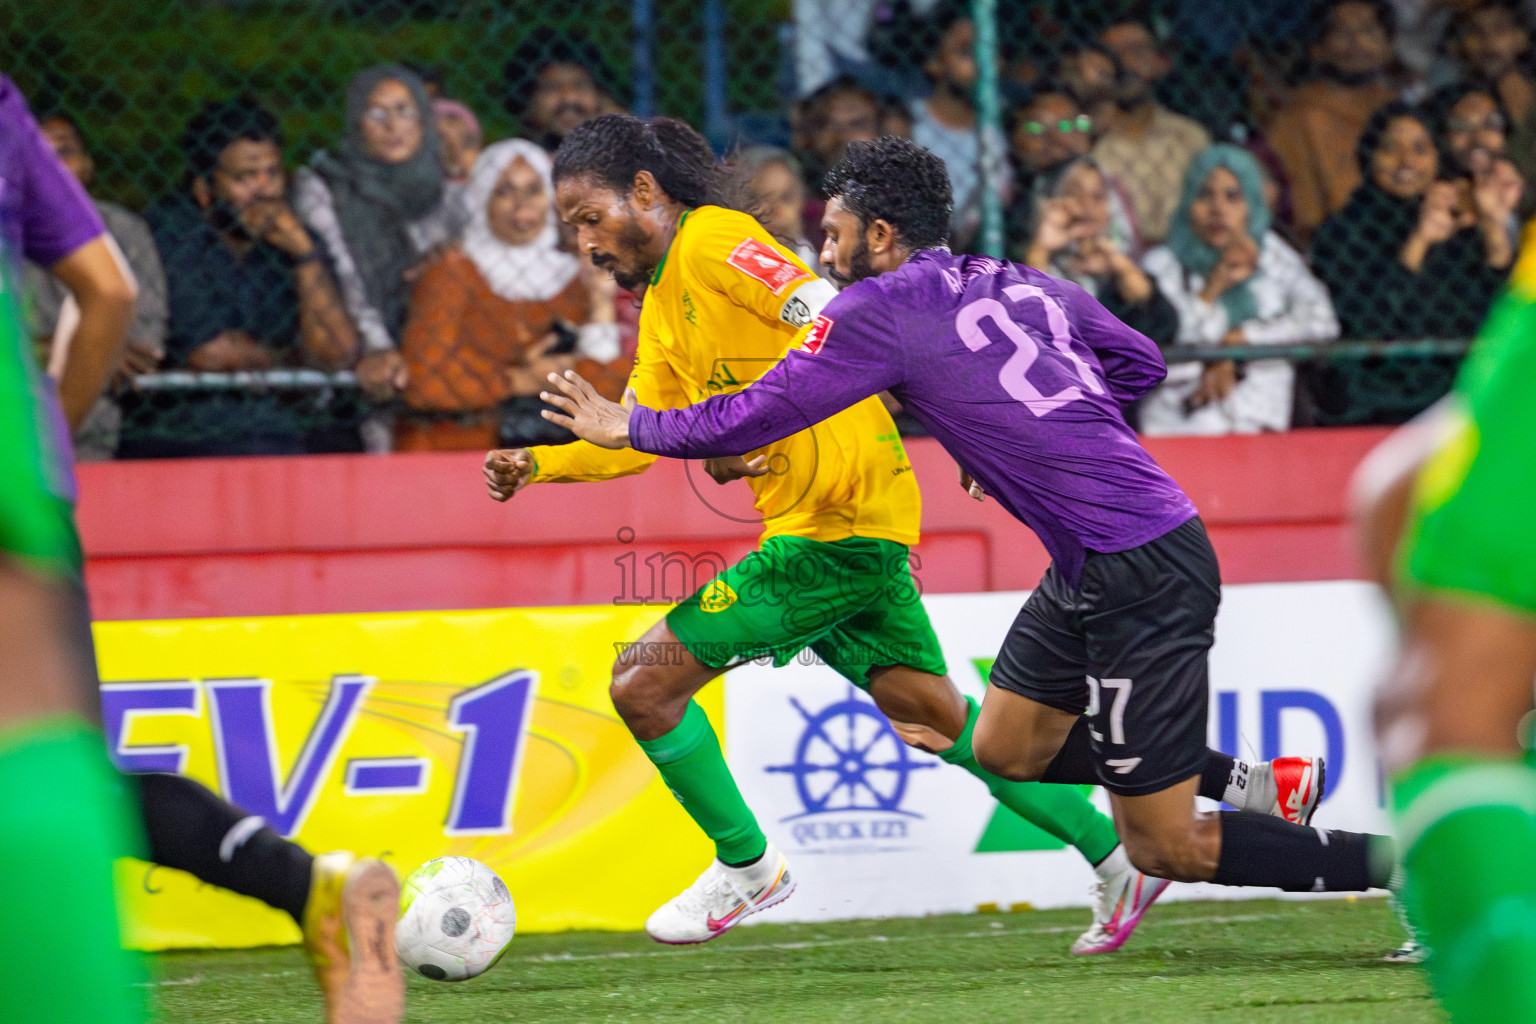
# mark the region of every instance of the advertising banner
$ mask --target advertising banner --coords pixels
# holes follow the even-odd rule
[[[501,873],[515,895],[522,930],[638,929],[651,911],[691,882],[713,854],[614,713],[607,692],[616,647],[639,636],[662,612],[655,606],[104,623],[97,625],[107,740],[124,769],[189,773],[314,851],[344,848],[385,858],[403,872],[436,855],[459,854],[481,859]],[[812,920],[1087,904],[1092,874],[1082,857],[995,803],[978,779],[901,743],[867,696],[806,654],[784,669],[743,665],[699,696],[725,737],[727,756],[746,798],[801,880],[796,896],[768,916],[774,920]],[[1391,653],[1391,621],[1374,589],[1359,582],[1227,586],[1211,663],[1210,743],[1249,760],[1293,753],[1328,757],[1328,794],[1313,824],[1377,832],[1386,826],[1368,716],[1372,689]],[[287,916],[167,869],[129,861],[119,871],[135,946],[255,945],[298,941]],[[991,593],[925,597],[955,683],[979,700],[988,668],[1025,594]],[[1269,891],[1179,885],[1169,898],[1274,895]]]
[[[713,854],[710,844],[689,821],[614,712],[607,692],[616,646],[642,634],[662,608],[594,608],[222,619],[97,624],[109,748],[125,770],[183,772],[206,784],[314,852],[341,848],[383,857],[403,873],[434,857],[453,854],[477,858],[499,871],[516,897],[521,930],[638,929],[654,908],[689,884]],[[118,871],[133,945],[142,948],[296,943],[299,933],[287,915],[164,868],[126,861]],[[699,697],[717,724],[720,720],[720,685],[711,685]]]
[[[727,751],[735,775],[768,834],[799,872],[800,890],[773,915],[781,921],[1086,905],[1093,874],[1081,856],[997,804],[979,781],[931,756],[902,745],[867,696],[807,654],[782,670],[749,665],[731,672],[726,690]],[[1391,653],[1391,620],[1373,586],[1355,582],[1231,585],[1225,589],[1211,664],[1210,745],[1251,760],[1284,755],[1326,755],[1328,791],[1314,825],[1380,832],[1386,825],[1369,715],[1372,689]],[[1024,598],[1024,592],[925,597],[954,682],[980,700],[986,672]],[[1235,898],[1276,895],[1274,891],[1176,884],[1165,898]]]

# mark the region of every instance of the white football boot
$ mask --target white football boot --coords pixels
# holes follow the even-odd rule
[[[706,942],[724,933],[748,917],[785,900],[793,893],[796,883],[788,868],[786,858],[769,842],[763,856],[754,864],[741,868],[732,868],[716,859],[690,887],[655,911],[646,922],[645,930],[654,940],[669,944],[689,944]]]
[[[1096,869],[1100,877],[1091,891],[1094,897],[1094,922],[1073,944],[1070,953],[1078,956],[1114,952],[1127,941],[1145,913],[1170,883],[1166,880],[1144,875],[1131,864],[1122,845],[1117,847]]]

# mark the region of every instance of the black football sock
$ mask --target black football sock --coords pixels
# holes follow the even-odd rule
[[[1214,881],[1222,885],[1276,887],[1286,891],[1305,892],[1359,891],[1374,887],[1387,887],[1396,861],[1393,843],[1388,837],[1301,826],[1271,816],[1246,812],[1221,812],[1222,844]]]
[[[1227,802],[1240,809],[1244,806],[1241,800],[1234,802],[1231,798],[1245,793],[1248,781],[1249,765],[1229,755],[1213,749],[1208,749],[1206,766],[1202,772],[1199,795],[1212,800]]]
[[[313,858],[299,846],[282,838],[259,817],[248,815],[191,779],[171,774],[151,773],[128,777],[136,783],[152,862],[186,871],[203,881],[260,900],[291,915],[302,928],[304,907],[308,899]]]

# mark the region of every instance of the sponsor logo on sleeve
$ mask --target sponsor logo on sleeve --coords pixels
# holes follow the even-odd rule
[[[810,307],[799,295],[793,295],[784,303],[779,319],[797,329],[805,326],[812,321],[812,313]]]
[[[753,238],[746,238],[734,248],[727,259],[728,264],[763,284],[775,295],[781,294],[793,282],[811,277],[807,271],[785,259],[783,255],[765,243]]]
[[[823,315],[818,315],[806,336],[803,345],[803,350],[810,354],[817,354],[822,348],[834,323],[833,319]]]

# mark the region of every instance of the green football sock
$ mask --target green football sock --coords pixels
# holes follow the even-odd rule
[[[106,759],[101,735],[78,720],[36,721],[0,734],[0,876],[12,882],[0,907],[0,962],[26,967],[0,972],[0,1018],[30,1024],[135,1024],[145,1018],[145,974],[140,957],[122,948],[112,874],[113,859],[140,852],[133,842],[122,789]],[[46,884],[27,883],[26,879],[47,878]]]
[[[1111,820],[1095,808],[1083,793],[1074,786],[1033,782],[1013,782],[987,772],[978,765],[972,750],[972,734],[979,712],[979,704],[967,697],[968,717],[961,735],[949,749],[939,752],[938,756],[946,762],[960,766],[983,781],[997,800],[1029,822],[1078,849],[1095,866],[1111,853],[1120,842]]]
[[[684,809],[716,844],[717,856],[723,863],[736,864],[756,859],[764,853],[767,841],[741,794],[728,768],[715,733],[704,711],[695,701],[690,700],[681,722],[674,729],[657,739],[638,741]]]
[[[1464,1024],[1536,1020],[1536,881],[1536,770],[1512,760],[1442,757],[1420,761],[1396,780],[1393,793],[1394,816],[1403,849],[1407,881],[1403,894],[1411,919],[1418,925],[1431,952],[1427,965],[1434,987],[1454,1021]]]

